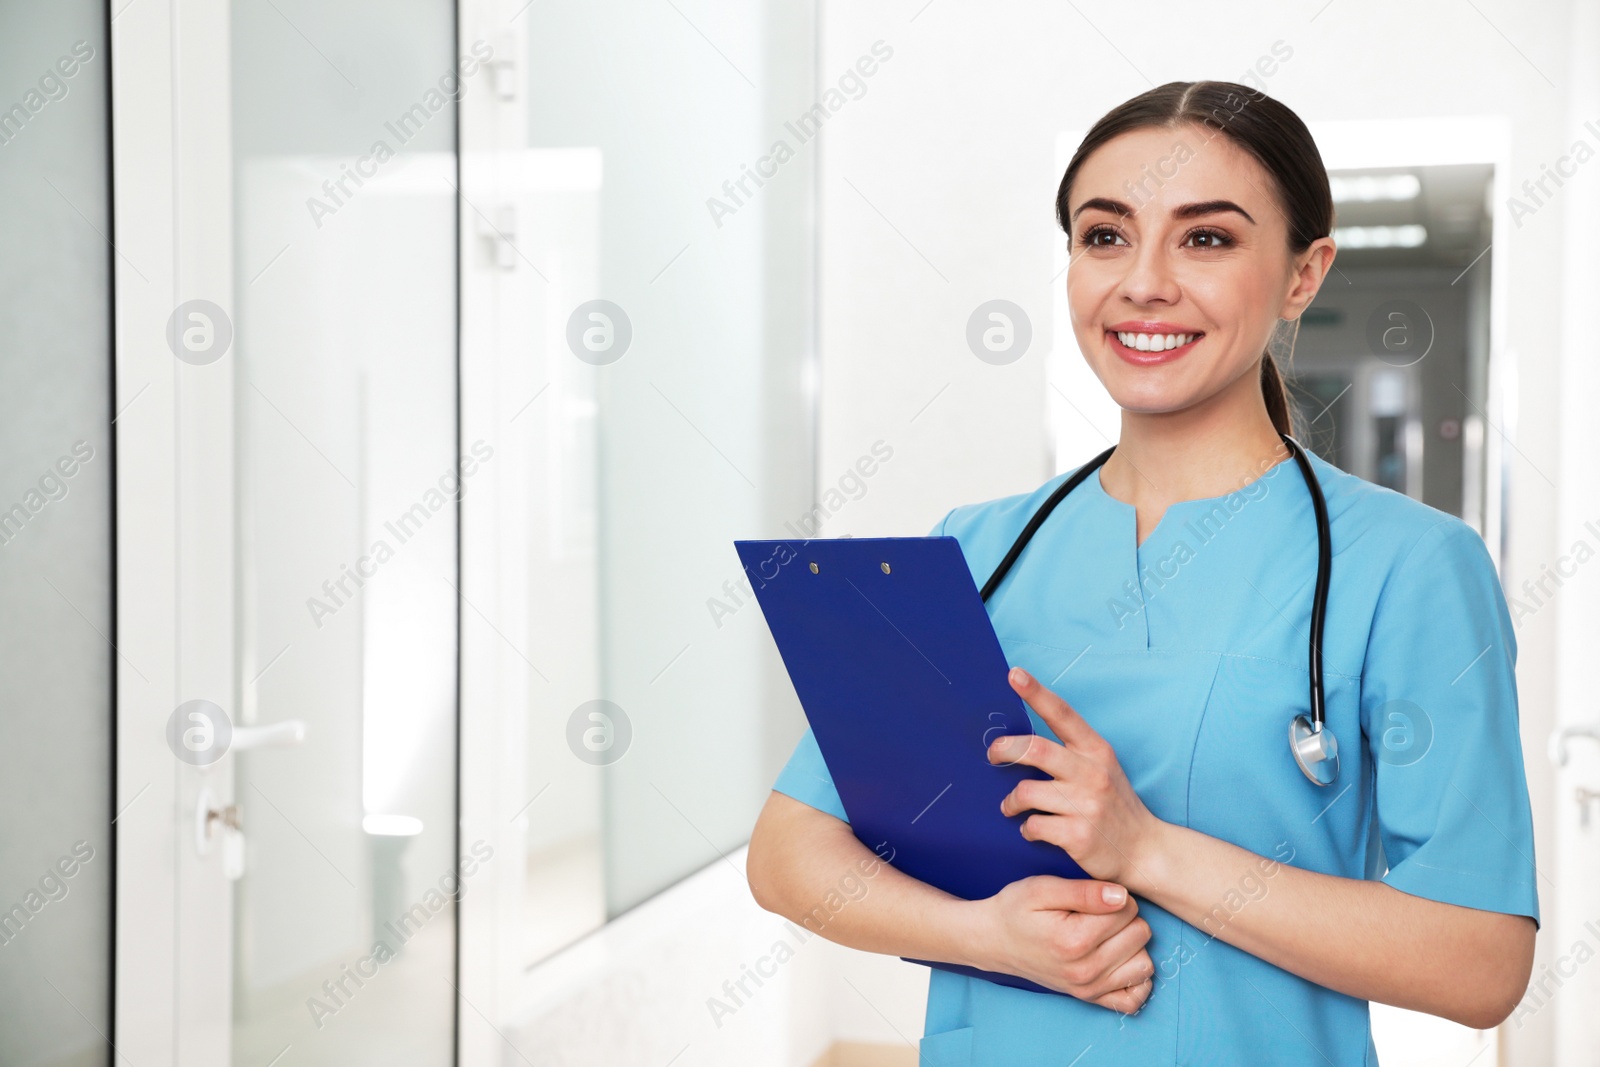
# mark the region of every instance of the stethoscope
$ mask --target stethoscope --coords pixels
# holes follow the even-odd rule
[[[1279,433],[1297,461],[1311,495],[1318,529],[1319,555],[1310,631],[1309,663],[1311,716],[1296,715],[1288,726],[1291,755],[1307,778],[1319,786],[1331,785],[1338,775],[1339,767],[1336,737],[1325,726],[1325,707],[1322,676],[1322,637],[1331,564],[1331,537],[1326,505],[1320,486],[1303,449],[1290,435]],[[1083,466],[1053,492],[1029,520],[982,590],[981,597],[986,603],[1051,511],[1080,483],[1104,464],[1114,451],[1114,445]]]

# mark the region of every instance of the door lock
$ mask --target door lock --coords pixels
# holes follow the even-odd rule
[[[237,805],[219,806],[214,793],[209,787],[202,787],[197,798],[195,829],[196,848],[199,855],[205,856],[210,853],[213,840],[221,836],[221,856],[224,878],[236,880],[242,876],[244,867],[244,837],[242,827],[242,816]]]
[[[206,826],[205,833],[208,840],[212,835],[215,829],[214,824],[220,822],[225,829],[229,829],[242,831],[242,819],[237,805],[229,804],[220,810],[214,809],[208,809],[205,814]]]
[[[1600,790],[1595,790],[1580,786],[1575,789],[1575,797],[1579,808],[1580,826],[1587,831],[1590,821],[1590,801],[1600,800]]]

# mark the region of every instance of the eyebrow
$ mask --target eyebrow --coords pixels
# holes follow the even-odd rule
[[[1223,212],[1235,212],[1253,225],[1256,221],[1240,206],[1229,200],[1218,199],[1180,205],[1172,211],[1173,218],[1186,219]],[[1137,214],[1134,209],[1124,202],[1109,198],[1097,197],[1085,201],[1072,215],[1074,222],[1085,210],[1097,209],[1113,213],[1123,217],[1131,217]]]

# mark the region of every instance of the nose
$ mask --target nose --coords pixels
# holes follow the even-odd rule
[[[1180,295],[1177,273],[1168,250],[1159,241],[1145,241],[1135,248],[1132,255],[1124,258],[1126,270],[1119,284],[1120,293],[1129,301],[1137,304],[1176,303]]]

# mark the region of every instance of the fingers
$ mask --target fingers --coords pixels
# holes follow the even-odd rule
[[[1090,879],[1070,879],[1047,875],[1029,877],[1032,901],[1036,907],[1096,915],[1107,915],[1116,913],[1132,906],[1130,917],[1137,912],[1137,907],[1124,887],[1114,883]]]
[[[1131,896],[1122,909],[1108,914],[1056,912],[1060,925],[1047,931],[1049,944],[1056,954],[1055,965],[1061,968],[1063,977],[1077,986],[1070,992],[1079,996],[1091,988],[1103,992],[1096,985],[1144,945],[1149,937],[1147,924],[1137,918],[1137,905]],[[1125,932],[1135,923],[1141,929],[1132,936]]]
[[[1080,999],[1110,1007],[1132,1003],[1136,1006],[1149,991],[1137,988],[1149,979],[1153,983],[1155,968],[1146,949],[1151,935],[1147,923],[1140,919],[1132,921],[1066,968],[1063,973],[1073,983],[1067,991]],[[1103,918],[1097,917],[1087,921],[1102,922]],[[1127,1011],[1134,1009],[1124,1006],[1117,1009]]]
[[[1082,814],[1080,808],[1067,788],[1068,784],[1092,790],[1109,786],[1109,778],[1104,769],[1081,755],[1046,741],[1047,748],[1041,750],[1036,746],[1025,746],[1021,756],[1006,756],[1007,761],[1038,767],[1053,777],[1047,778],[1027,778],[1017,783],[1001,802],[1001,813],[1011,816],[1030,810],[1060,815]]]
[[[1096,731],[1063,699],[1040,683],[1021,667],[1013,667],[1008,675],[1008,680],[1014,689],[1056,734],[1063,744],[1081,747],[1089,747],[1104,743]]]
[[[1124,962],[1105,979],[1104,988],[1100,995],[1112,994],[1120,990],[1131,989],[1148,981],[1153,981],[1155,974],[1155,967],[1147,952],[1141,949],[1134,957]]]
[[[1089,958],[1094,970],[1103,977],[1087,983],[1086,999],[1091,999],[1137,984],[1146,978],[1154,976],[1155,968],[1146,948],[1150,935],[1148,927],[1143,920],[1136,920],[1101,945]]]
[[[1153,989],[1153,979],[1146,979],[1137,985],[1128,989],[1121,989],[1093,1000],[1090,1002],[1126,1015],[1138,1012],[1148,999]]]
[[[1035,767],[1054,777],[1064,777],[1067,772],[1066,764],[1067,750],[1058,742],[1038,734],[1011,734],[998,737],[988,746],[987,757],[991,764],[1003,766],[1022,765]]]
[[[1137,920],[1137,906],[1131,898],[1127,904],[1116,912],[1101,914],[1080,913],[1063,915],[1066,933],[1063,945],[1072,957],[1087,962],[1107,942]],[[1096,976],[1104,974],[1131,954],[1132,950],[1115,959],[1101,957],[1096,966],[1086,968],[1089,974]]]

